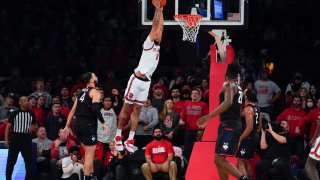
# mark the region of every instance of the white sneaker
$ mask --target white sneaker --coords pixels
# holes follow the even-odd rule
[[[114,139],[117,152],[118,151],[123,151],[124,149],[121,136],[116,136]]]
[[[135,149],[134,144],[134,140],[133,139],[131,140],[127,140],[124,142],[125,148],[126,148],[128,152],[133,153],[134,151],[134,147]]]

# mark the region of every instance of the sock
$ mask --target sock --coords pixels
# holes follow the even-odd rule
[[[132,140],[134,138],[135,132],[131,131],[130,131],[129,135],[128,140]]]
[[[122,130],[123,129],[117,129],[116,134],[116,136],[121,136]]]
[[[91,180],[91,176],[88,176],[84,175],[84,179],[82,180]]]
[[[92,172],[90,175],[92,180],[97,180],[97,176],[95,176]]]

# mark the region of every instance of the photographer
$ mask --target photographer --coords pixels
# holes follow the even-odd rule
[[[261,160],[255,165],[255,171],[257,175],[257,180],[262,179],[261,174],[267,171],[272,168],[277,169],[284,177],[284,179],[289,180],[294,179],[290,172],[289,165],[289,160],[290,154],[292,143],[292,138],[288,133],[289,129],[289,125],[286,121],[276,122],[272,122],[272,125],[264,119],[262,119],[262,127],[260,143],[260,147],[263,151],[263,156]]]

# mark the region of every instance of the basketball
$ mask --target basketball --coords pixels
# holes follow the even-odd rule
[[[160,7],[164,7],[166,4],[166,0],[156,0],[152,0],[152,3],[155,7],[158,2],[159,1],[160,1]]]

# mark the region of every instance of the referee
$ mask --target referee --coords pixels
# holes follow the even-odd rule
[[[21,96],[19,100],[20,109],[12,112],[9,116],[8,123],[5,133],[5,146],[9,149],[7,161],[6,174],[6,179],[11,180],[12,175],[14,166],[16,163],[19,152],[21,151],[22,157],[24,158],[26,173],[26,180],[32,180],[32,169],[31,165],[32,161],[32,133],[36,128],[36,120],[35,116],[32,112],[28,110],[29,105],[28,104],[28,100],[26,96]],[[10,131],[10,136],[8,135]]]

